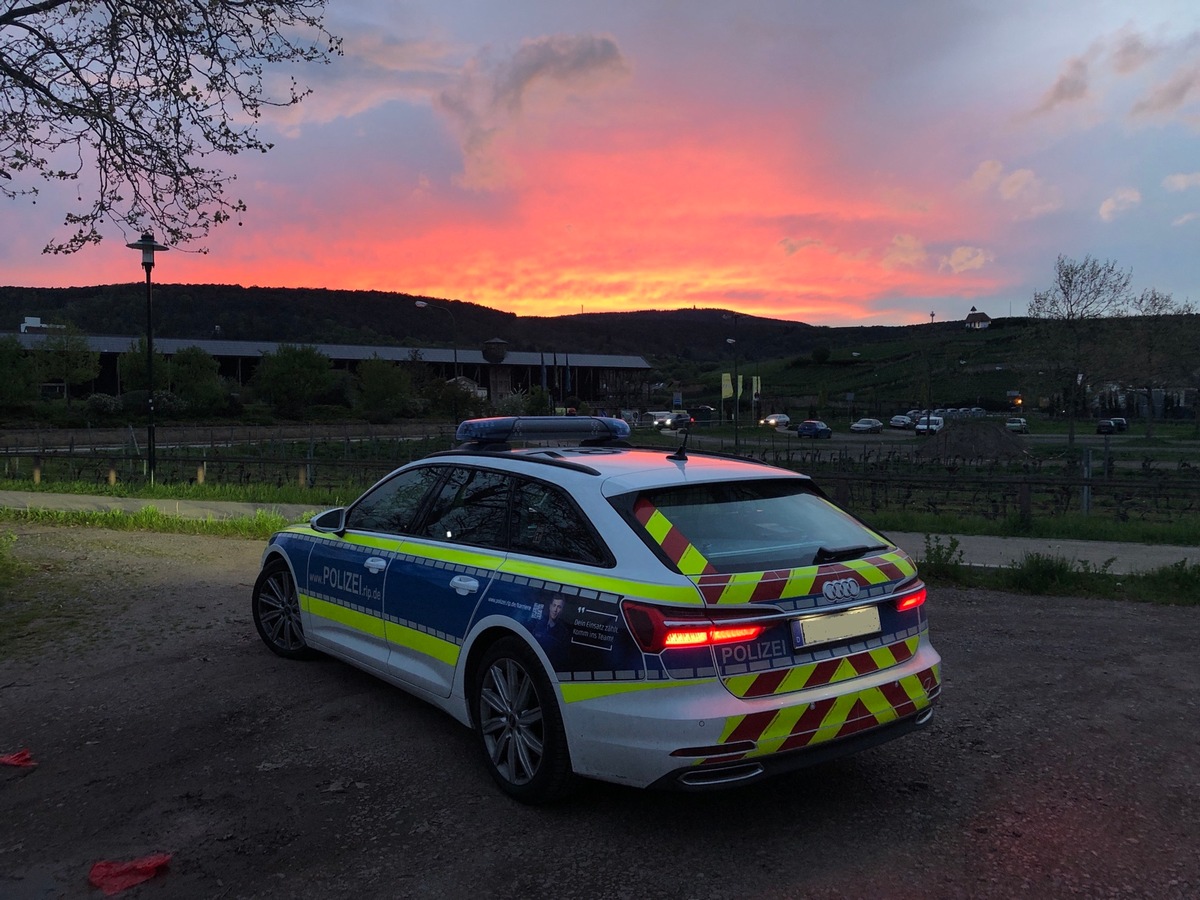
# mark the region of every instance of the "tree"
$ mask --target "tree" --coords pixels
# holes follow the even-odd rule
[[[1050,289],[1035,293],[1027,311],[1031,318],[1057,327],[1043,330],[1041,345],[1044,367],[1054,373],[1057,383],[1062,389],[1069,419],[1068,443],[1073,446],[1075,435],[1075,419],[1084,404],[1085,386],[1098,369],[1103,358],[1100,323],[1105,318],[1123,315],[1130,301],[1131,272],[1119,270],[1113,261],[1098,262],[1089,255],[1079,262],[1061,255],[1057,259],[1053,283]]]
[[[357,375],[359,387],[357,404],[364,417],[371,421],[385,422],[410,410],[414,401],[410,374],[399,364],[374,356],[358,364]]]
[[[322,399],[335,385],[330,358],[313,347],[281,344],[276,352],[264,354],[251,379],[255,390],[270,403],[279,414],[295,418],[302,417],[307,407]]]
[[[145,337],[143,336],[130,345],[130,349],[118,357],[117,364],[121,390],[124,392],[148,390],[147,375],[147,350]],[[171,367],[165,356],[156,351],[154,355],[153,367],[155,392],[167,389],[171,378]]]
[[[1194,363],[1193,349],[1184,335],[1189,331],[1179,327],[1181,316],[1195,314],[1195,307],[1188,301],[1175,301],[1171,295],[1149,288],[1130,302],[1131,317],[1126,330],[1127,339],[1121,343],[1126,372],[1124,382],[1144,398],[1146,415],[1146,435],[1152,437],[1155,408],[1154,391],[1178,387],[1186,380]]]
[[[86,337],[71,324],[48,333],[36,349],[36,363],[39,377],[42,382],[58,381],[63,383],[66,402],[70,407],[72,398],[72,387],[94,380],[100,372],[100,354],[90,350]]]
[[[33,374],[31,361],[16,336],[9,335],[0,339],[0,372],[5,372],[4,377],[0,379],[0,409],[10,409],[19,407],[34,400],[33,387]]]
[[[210,412],[225,406],[229,397],[220,377],[218,360],[199,347],[192,346],[181,349],[172,357],[170,370],[173,392],[188,404],[189,409],[198,412]]]
[[[327,31],[322,20],[326,0],[207,0],[203,2],[116,0],[45,0],[8,5],[0,14],[0,192],[9,198],[38,194],[38,182],[69,182],[95,172],[97,193],[79,190],[79,206],[64,216],[71,233],[63,240],[50,240],[43,252],[69,253],[101,240],[100,226],[108,220],[135,233],[152,226],[172,244],[199,239],[246,206],[224,194],[235,177],[207,167],[210,156],[271,149],[256,130],[263,108],[297,105],[310,91],[292,82],[283,97],[272,97],[264,85],[264,66],[292,62],[325,62],[340,51],[340,40]]]

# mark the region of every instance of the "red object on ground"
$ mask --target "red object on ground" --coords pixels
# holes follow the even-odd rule
[[[94,863],[89,873],[89,883],[93,886],[101,889],[105,894],[110,896],[128,888],[149,880],[165,870],[171,859],[171,853],[160,853],[125,862],[117,862],[104,860]]]
[[[0,764],[19,767],[34,767],[38,765],[33,759],[29,749],[25,748],[10,754],[0,755]]]

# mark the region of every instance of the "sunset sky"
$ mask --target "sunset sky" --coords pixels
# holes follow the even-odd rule
[[[1200,6],[1197,2],[1072,0],[778,0],[627,0],[421,0],[329,0],[328,23],[344,40],[344,57],[299,73],[314,92],[301,106],[267,118],[261,133],[277,145],[267,156],[244,155],[217,164],[239,176],[232,192],[250,205],[242,221],[211,233],[206,256],[179,247],[159,257],[155,281],[382,290],[464,300],[526,315],[710,306],[822,325],[899,324],[963,318],[973,305],[992,316],[1024,315],[1033,292],[1048,287],[1057,255],[1111,259],[1133,272],[1133,286],[1200,301]],[[37,202],[0,200],[0,284],[64,287],[138,281],[142,271],[120,232],[70,258],[40,254],[50,236],[62,237],[68,198],[48,188]]]

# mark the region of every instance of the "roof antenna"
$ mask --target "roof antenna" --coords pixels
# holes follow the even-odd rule
[[[683,429],[683,438],[682,442],[675,452],[667,456],[667,459],[674,461],[686,461],[688,458],[686,452],[687,443],[690,436],[690,426]]]

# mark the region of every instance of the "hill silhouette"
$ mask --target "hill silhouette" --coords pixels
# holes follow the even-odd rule
[[[740,351],[762,357],[808,356],[816,346],[872,343],[891,339],[910,326],[837,328],[738,314],[735,323],[726,309],[699,309],[590,313],[553,317],[520,316],[467,302],[389,292],[172,284],[154,284],[155,337],[275,341],[304,344],[329,343],[398,346],[449,346],[454,338],[460,347],[478,347],[493,337],[507,341],[511,350],[631,354],[708,361],[730,355],[726,338],[735,337]],[[16,331],[25,317],[38,317],[48,324],[72,324],[87,334],[137,335],[145,331],[145,284],[136,283],[64,288],[0,287],[0,331]],[[416,307],[419,299],[451,310],[452,319],[439,310]],[[961,329],[961,322],[946,322],[937,327]]]

